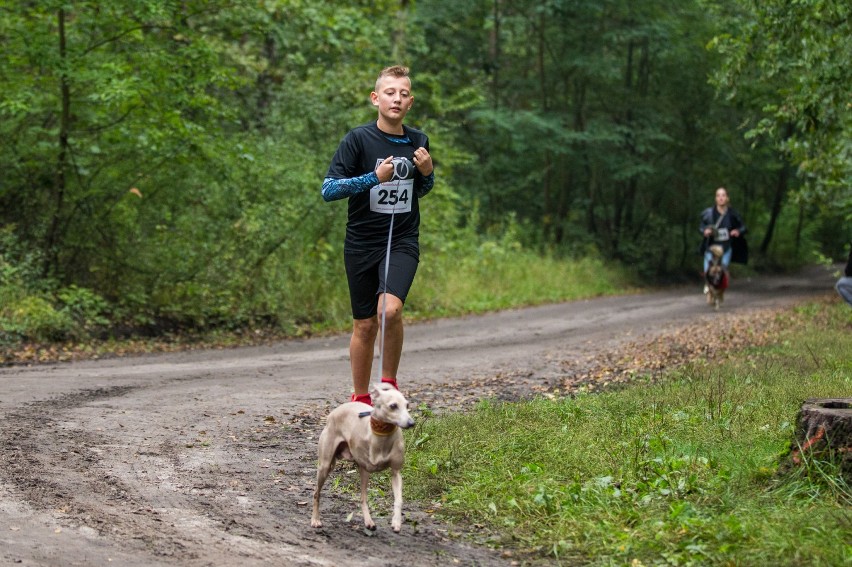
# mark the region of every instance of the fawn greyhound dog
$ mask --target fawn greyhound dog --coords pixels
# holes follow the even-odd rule
[[[319,437],[317,483],[313,497],[312,528],[322,527],[319,508],[322,487],[338,459],[355,461],[360,474],[360,487],[361,507],[365,528],[375,530],[376,526],[371,517],[367,501],[367,490],[370,473],[391,469],[391,483],[394,499],[391,525],[394,532],[400,532],[402,520],[402,485],[401,470],[404,459],[404,441],[400,428],[407,429],[415,424],[408,411],[408,403],[400,392],[388,384],[377,384],[371,391],[372,406],[359,402],[347,402],[336,408],[328,415],[326,425]]]
[[[725,290],[728,286],[728,277],[722,264],[722,258],[725,250],[719,245],[713,245],[709,247],[712,257],[705,275],[706,287],[707,303],[718,310],[724,300],[724,294]]]

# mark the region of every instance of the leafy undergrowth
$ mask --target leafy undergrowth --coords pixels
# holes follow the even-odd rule
[[[465,411],[422,420],[408,438],[406,487],[430,509],[448,520],[479,527],[483,540],[510,553],[522,563],[622,565],[840,565],[852,562],[852,490],[834,462],[808,461],[791,471],[780,472],[779,464],[790,447],[797,411],[806,398],[848,396],[852,390],[852,318],[846,306],[827,300],[788,310],[753,313],[738,320],[733,335],[697,341],[688,329],[634,344],[577,365],[556,361],[567,375],[550,381],[535,400],[518,404],[486,398]]]
[[[89,290],[75,287],[63,295],[64,302],[26,295],[21,289],[6,286],[6,295],[16,300],[1,302],[0,308],[0,364],[34,364],[144,354],[260,345],[290,339],[346,332],[351,328],[348,296],[343,289],[322,295],[323,301],[306,306],[303,302],[284,310],[289,315],[269,321],[267,326],[242,326],[237,320],[229,323],[235,327],[204,329],[189,326],[173,332],[176,323],[161,322],[153,327],[137,328],[120,325],[116,328],[103,313],[109,311],[108,304]],[[502,309],[636,292],[626,269],[605,263],[596,258],[558,259],[539,255],[515,246],[507,235],[502,243],[486,242],[474,246],[464,253],[438,256],[425,267],[406,303],[406,321],[412,321],[496,311]],[[93,338],[108,333],[120,334],[124,338],[100,340]],[[87,337],[82,340],[57,341],[56,337]],[[0,300],[6,299],[0,285]],[[309,293],[317,293],[314,284]],[[142,338],[137,333],[151,333]]]

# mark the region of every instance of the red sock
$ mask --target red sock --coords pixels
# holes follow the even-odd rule
[[[351,397],[351,401],[356,402],[360,402],[364,403],[368,405],[372,405],[371,397],[369,393],[358,395],[353,393]]]
[[[382,383],[386,383],[391,385],[392,386],[399,391],[396,380],[395,378],[387,377],[382,377],[381,380]]]

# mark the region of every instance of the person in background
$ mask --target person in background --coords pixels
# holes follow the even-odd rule
[[[348,198],[348,219],[344,244],[344,258],[353,316],[353,331],[350,343],[350,359],[354,391],[351,400],[370,404],[369,384],[376,341],[379,335],[383,338],[381,381],[396,387],[403,342],[402,310],[419,262],[419,200],[430,192],[434,184],[433,164],[427,135],[402,123],[414,102],[408,68],[394,65],[380,71],[370,98],[378,114],[377,120],[354,128],[345,135],[333,157],[322,186],[322,195],[325,202]]]
[[[706,273],[712,258],[710,246],[719,245],[723,248],[722,265],[727,277],[730,263],[734,261],[745,263],[747,259],[744,236],[747,230],[740,214],[729,205],[729,197],[726,188],[720,186],[715,193],[715,205],[704,210],[701,214],[700,231],[704,237],[701,248],[703,256],[703,265],[702,278]],[[705,283],[704,290],[705,295],[709,291]],[[739,252],[739,257],[735,257],[735,252]]]

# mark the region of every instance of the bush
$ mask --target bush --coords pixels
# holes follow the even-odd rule
[[[60,291],[57,296],[62,304],[60,313],[68,318],[73,324],[73,335],[82,338],[90,336],[99,330],[110,325],[110,320],[106,315],[110,309],[109,303],[102,297],[91,290],[73,285]]]
[[[36,295],[26,295],[11,303],[5,303],[0,311],[0,341],[5,342],[13,342],[21,340],[30,340],[40,342],[56,341],[65,339],[73,327],[73,321],[68,313],[55,309],[51,302],[44,298]],[[5,289],[0,295],[8,293]]]

